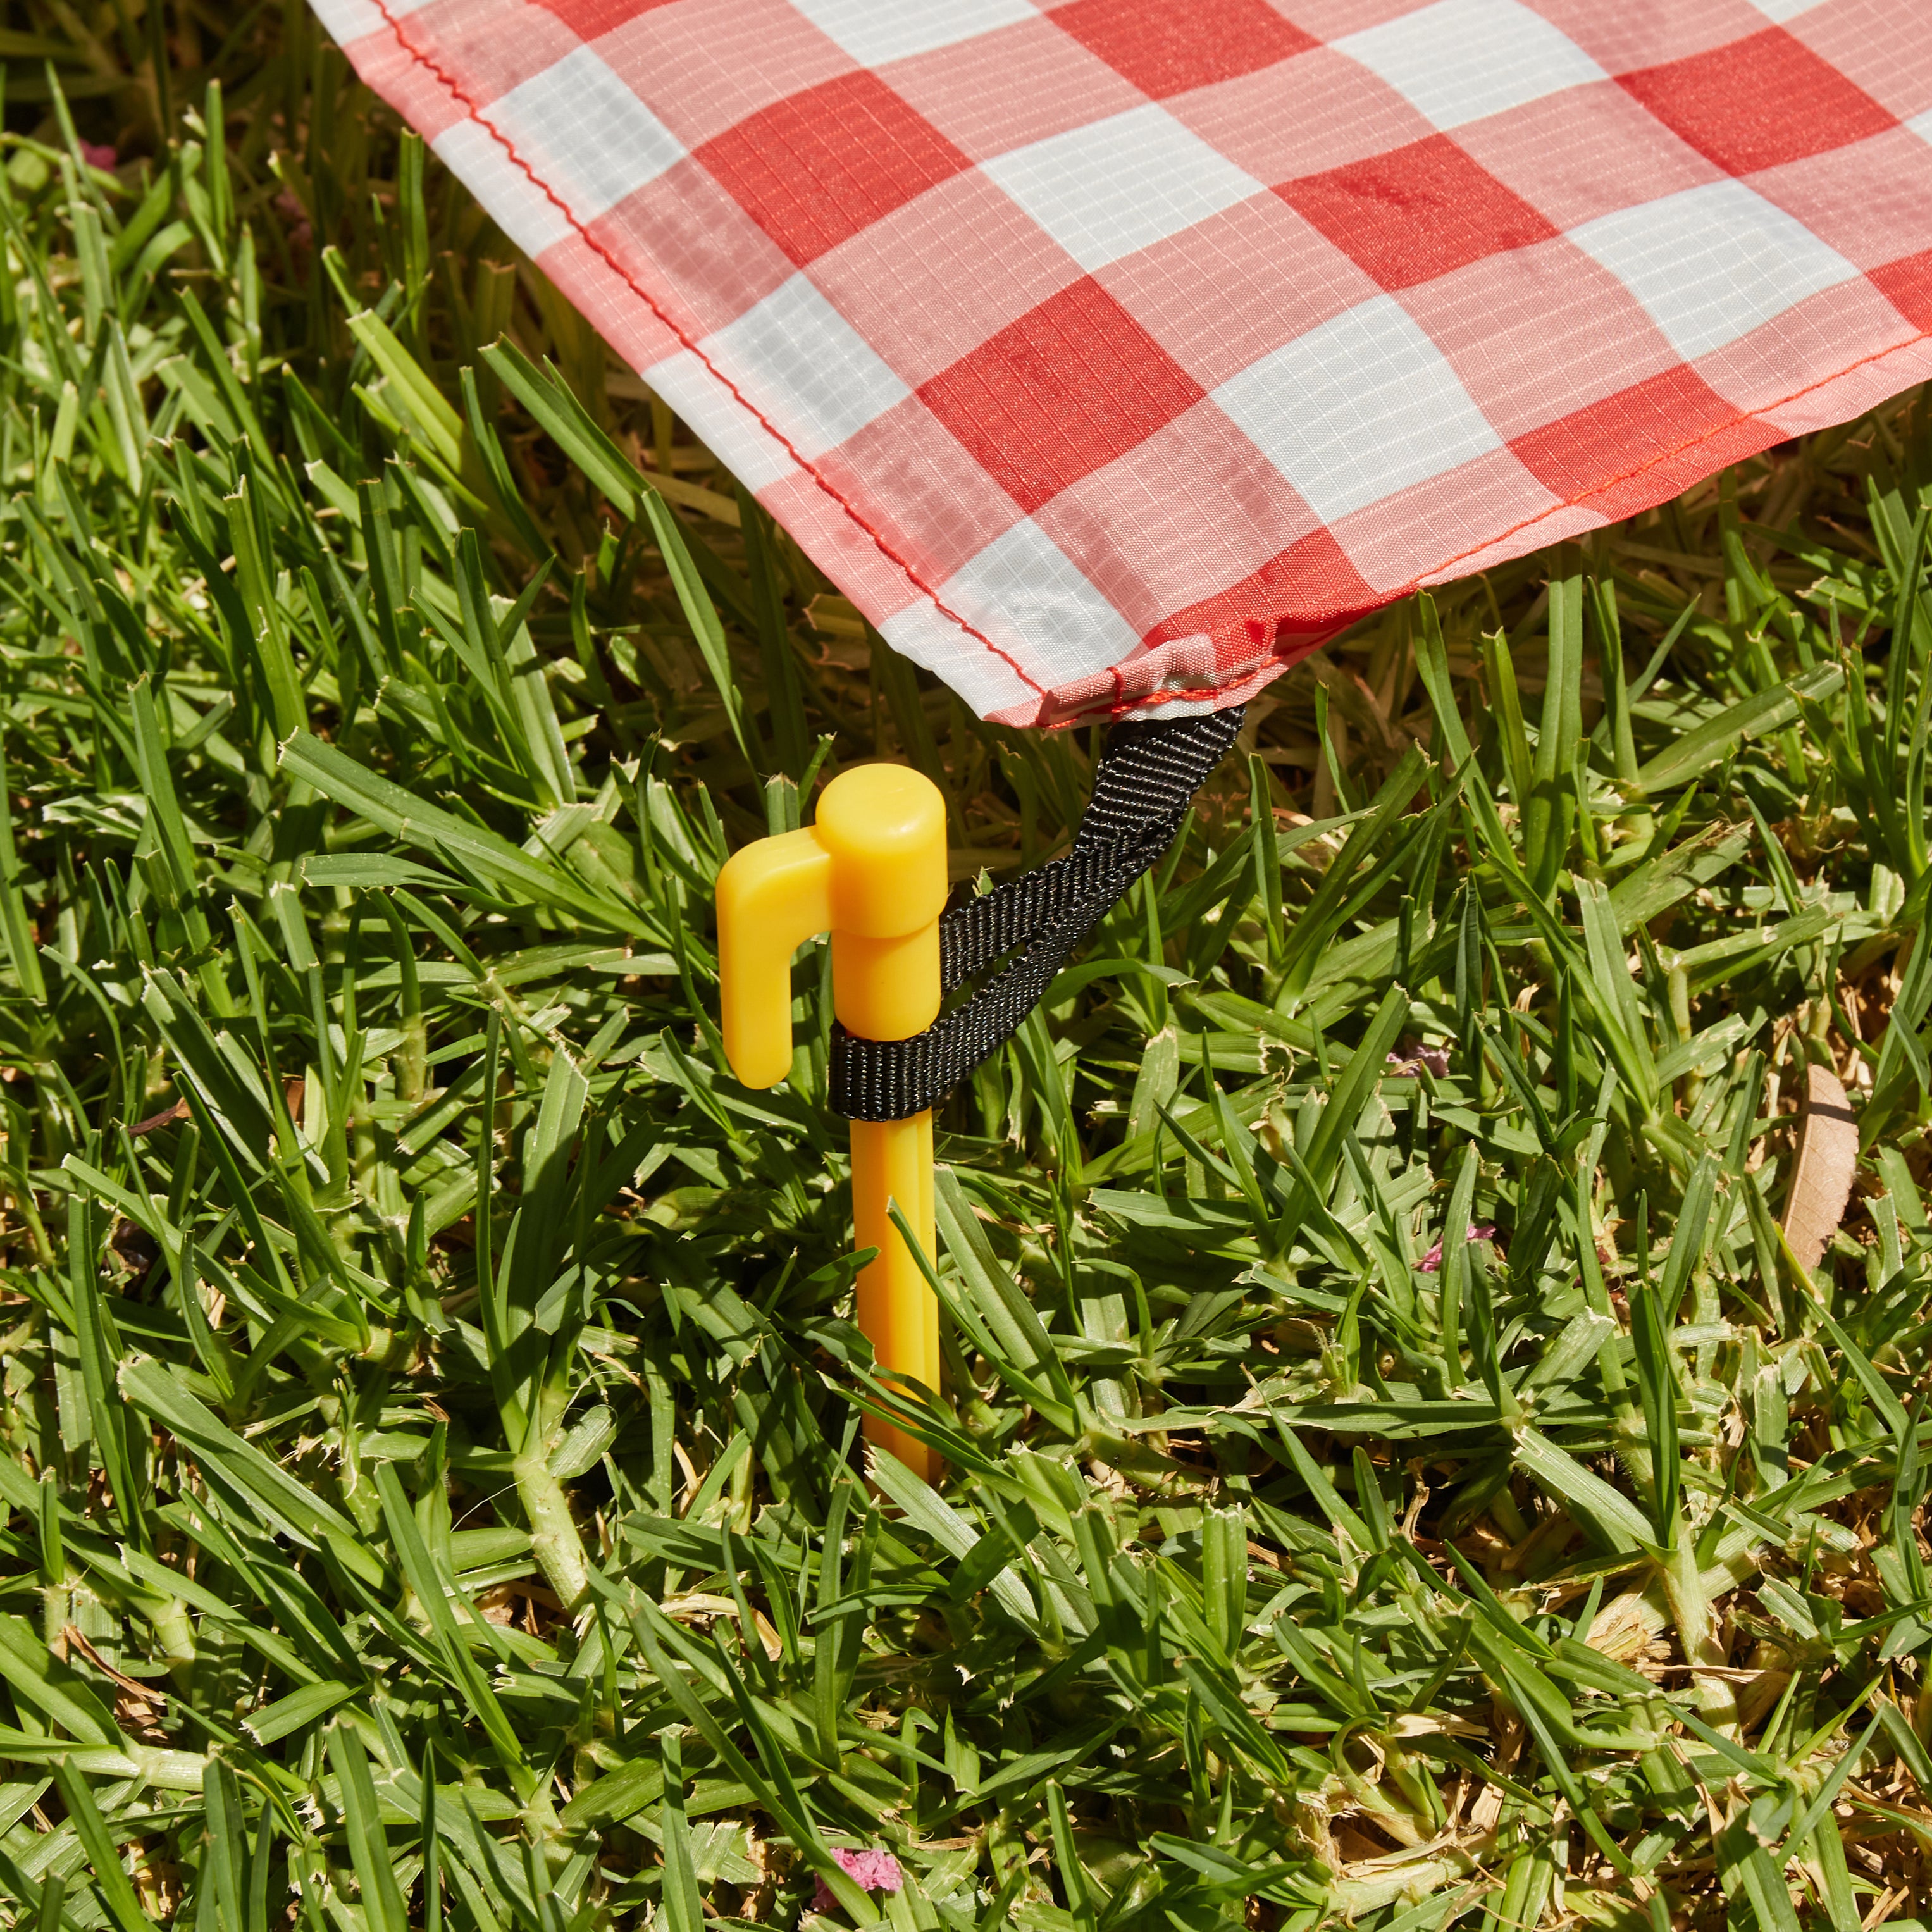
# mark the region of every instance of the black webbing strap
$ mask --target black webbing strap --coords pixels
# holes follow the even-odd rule
[[[848,1118],[873,1121],[903,1118],[934,1106],[1012,1036],[1069,958],[1109,910],[1172,844],[1192,800],[1232,744],[1242,722],[1243,706],[1204,716],[1132,722],[1112,729],[1072,850],[1067,855],[946,913],[940,925],[942,986],[949,993],[1017,949],[1025,949],[968,1000],[911,1039],[881,1042],[856,1039],[835,1023],[831,1044],[830,1104]]]

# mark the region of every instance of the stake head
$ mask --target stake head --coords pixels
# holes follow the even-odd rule
[[[931,780],[910,768],[886,764],[856,766],[842,773],[827,786],[818,803],[814,831],[833,859],[832,929],[837,934],[876,939],[906,938],[938,921],[947,896],[945,807],[942,795]]]
[[[796,947],[820,933],[832,935],[836,1009],[843,1024],[865,1038],[904,1037],[922,1030],[937,1016],[940,1001],[938,922],[946,897],[946,817],[943,796],[928,778],[907,768],[884,764],[854,767],[832,780],[822,794],[812,827],[754,842],[732,856],[716,880],[722,1017],[727,1056],[737,1078],[754,1088],[775,1086],[788,1077],[792,1060],[790,963]]]

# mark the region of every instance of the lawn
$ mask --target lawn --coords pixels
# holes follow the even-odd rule
[[[793,1082],[752,1094],[723,1070],[709,902],[716,868],[856,760],[907,759],[944,788],[962,882],[1050,856],[1078,818],[1096,742],[986,727],[890,649],[352,76],[304,10],[19,0],[7,10],[0,284],[0,1919],[21,1929],[550,1932],[890,1923],[893,1932],[1826,1928],[1910,1923],[1932,1886],[1924,1347],[1931,1334],[1926,749],[1932,722],[1932,428],[1921,400],[1760,457],[1636,522],[1391,608],[1270,686],[1174,849],[939,1121],[947,1388],[920,1422],[946,1461],[936,1487],[859,1444],[881,1390],[853,1324],[844,1126],[826,1110],[824,952],[801,959]]]

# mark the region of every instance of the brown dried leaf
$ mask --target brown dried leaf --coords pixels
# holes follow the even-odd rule
[[[1846,1213],[1856,1174],[1858,1138],[1856,1122],[1841,1083],[1830,1070],[1814,1064],[1807,1069],[1806,1104],[1800,1121],[1792,1180],[1782,1226],[1793,1254],[1808,1275],[1816,1268]]]
[[[129,1676],[109,1662],[78,1627],[70,1623],[64,1627],[62,1635],[68,1646],[83,1655],[88,1661],[133,1699],[159,1705],[165,1704],[165,1694],[153,1687]]]
[[[1662,1624],[1662,1616],[1654,1604],[1646,1600],[1639,1592],[1622,1594],[1600,1610],[1585,1640],[1589,1646],[1618,1662],[1628,1662],[1641,1654]]]

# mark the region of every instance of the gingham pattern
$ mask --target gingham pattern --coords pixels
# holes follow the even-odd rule
[[[1709,471],[1932,375],[1932,16],[1924,0],[314,0],[364,76],[427,136],[499,221],[898,647],[991,718],[1024,724],[1205,708],[1243,699],[1340,625],[1418,586],[1461,575],[1664,500]]]

